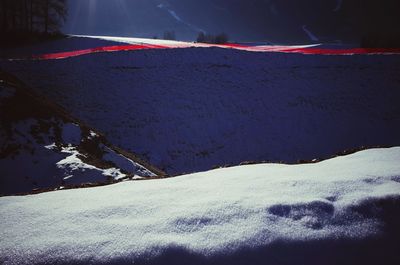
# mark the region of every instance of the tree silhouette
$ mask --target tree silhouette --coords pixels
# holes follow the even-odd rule
[[[176,36],[175,31],[165,31],[163,37],[163,39],[168,40],[176,40]]]
[[[0,19],[1,23],[0,30],[3,33],[24,33],[43,32],[47,33],[59,31],[60,27],[66,18],[67,14],[66,0],[0,0]]]
[[[196,41],[200,43],[206,43],[219,44],[223,44],[227,42],[228,42],[229,38],[228,38],[227,34],[223,33],[217,35],[207,34],[203,33],[205,32],[200,32],[198,35],[197,39]]]

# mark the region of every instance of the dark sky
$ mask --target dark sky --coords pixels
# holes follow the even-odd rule
[[[359,41],[365,28],[377,28],[381,30],[399,22],[397,13],[391,10],[399,7],[398,0],[383,0],[379,1],[363,0],[111,0],[69,0],[69,18],[63,30],[67,33],[80,34],[149,37],[162,37],[164,31],[174,30],[178,39],[187,40],[194,40],[200,31],[215,34],[224,32],[229,35],[231,40],[240,41],[268,41],[276,43],[342,42],[354,42]],[[375,21],[372,25],[365,26],[366,21]],[[386,17],[390,18],[394,21],[388,21]]]

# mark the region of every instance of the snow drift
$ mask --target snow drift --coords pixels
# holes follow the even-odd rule
[[[54,192],[21,197],[0,197],[0,263],[9,265],[20,264],[243,264],[398,264],[400,259],[396,250],[399,243],[400,199],[400,147],[386,149],[372,149],[314,164],[296,165],[271,164],[251,165],[216,170],[168,179],[121,183],[104,187]]]

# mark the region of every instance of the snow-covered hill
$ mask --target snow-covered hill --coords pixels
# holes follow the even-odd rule
[[[233,40],[252,41],[272,41],[298,43],[314,41],[310,39],[302,27],[306,24],[313,30],[317,30],[318,36],[334,41],[343,37],[343,29],[339,23],[341,7],[336,0],[327,0],[323,2],[316,0],[291,1],[261,0],[248,1],[244,0],[205,0],[201,1],[195,0],[127,0],[111,1],[99,0],[95,1],[81,0],[69,0],[69,16],[63,30],[70,34],[105,35],[131,36],[151,38],[155,35],[160,39],[165,31],[174,31],[178,39],[189,40],[195,40],[199,32],[205,32],[215,34],[226,32]],[[335,32],[331,29],[336,25]]]
[[[132,178],[153,177],[161,173],[154,168],[141,163],[136,157],[113,146],[101,135],[70,116],[57,106],[46,100],[37,96],[18,80],[4,73],[0,72],[0,159],[0,195],[4,195],[20,193],[27,193],[37,190],[49,190],[86,184],[112,183],[119,180]]]
[[[380,37],[387,38],[399,36],[399,31],[393,25],[399,25],[399,17],[397,13],[399,6],[398,0],[383,0],[379,1],[369,0],[253,0],[122,0],[115,1],[102,0],[69,0],[69,15],[63,31],[70,34],[99,35],[110,35],[152,38],[156,36],[160,39],[165,31],[174,31],[178,39],[185,40],[195,40],[200,31],[215,34],[224,32],[236,41],[267,41],[277,43],[314,43],[315,41],[332,43],[339,42],[350,42],[359,44],[362,38],[368,37],[368,32],[386,32]]]
[[[289,265],[310,264],[379,264],[394,265],[399,263],[398,247],[400,243],[400,231],[398,226],[400,219],[400,147],[386,149],[373,149],[313,164],[299,165],[266,164],[241,166],[167,179],[135,182],[125,182],[104,187],[53,192],[20,197],[0,197],[0,263],[6,265],[43,264],[251,264],[284,264]]]
[[[102,0],[91,1],[83,0],[68,0],[69,15],[63,30],[65,33],[74,34],[108,35],[133,36],[151,38],[155,37],[162,38],[165,31],[175,31],[180,39],[194,39],[200,29],[181,19],[179,14],[165,1],[161,0],[120,0],[116,1]]]
[[[81,120],[105,133],[106,137],[114,144],[125,148],[171,174],[207,170],[215,166],[236,165],[244,161],[282,161],[293,162],[331,157],[344,150],[375,146],[389,146],[400,145],[400,98],[399,81],[400,64],[399,56],[379,55],[335,56],[248,52],[228,49],[210,48],[190,48],[184,49],[150,50],[94,54],[62,60],[40,61],[0,61],[0,67],[15,74],[34,88],[36,92],[52,99]]]

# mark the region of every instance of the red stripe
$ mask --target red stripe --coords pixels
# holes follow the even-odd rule
[[[332,55],[343,55],[364,54],[400,54],[400,48],[363,48],[341,49],[332,49],[310,48],[295,48],[293,49],[284,49],[281,51],[286,52],[294,53],[309,54]]]
[[[238,49],[243,49],[251,51],[278,52],[308,54],[331,55],[342,55],[365,54],[400,54],[400,48],[366,48],[338,49],[309,48],[298,48],[290,46],[248,46],[237,44],[224,44],[222,45],[210,45],[212,46],[223,47],[221,48],[228,47]],[[123,45],[100,47],[88,49],[64,52],[40,55],[36,55],[31,58],[36,59],[45,60],[52,59],[60,59],[79,56],[93,53],[102,52],[129,51],[147,49],[160,49],[177,48],[173,46],[145,44],[134,44],[132,45]]]
[[[113,46],[99,47],[81,50],[55,53],[40,55],[35,55],[31,58],[36,59],[44,60],[53,59],[62,59],[66,58],[79,56],[93,53],[102,52],[126,51],[146,49],[165,49],[170,47],[158,45],[144,44],[142,45],[136,44],[134,45],[123,45]]]
[[[240,45],[242,44],[229,43],[225,43],[227,44],[221,44],[217,46],[225,47],[240,48],[247,48],[251,46]]]

